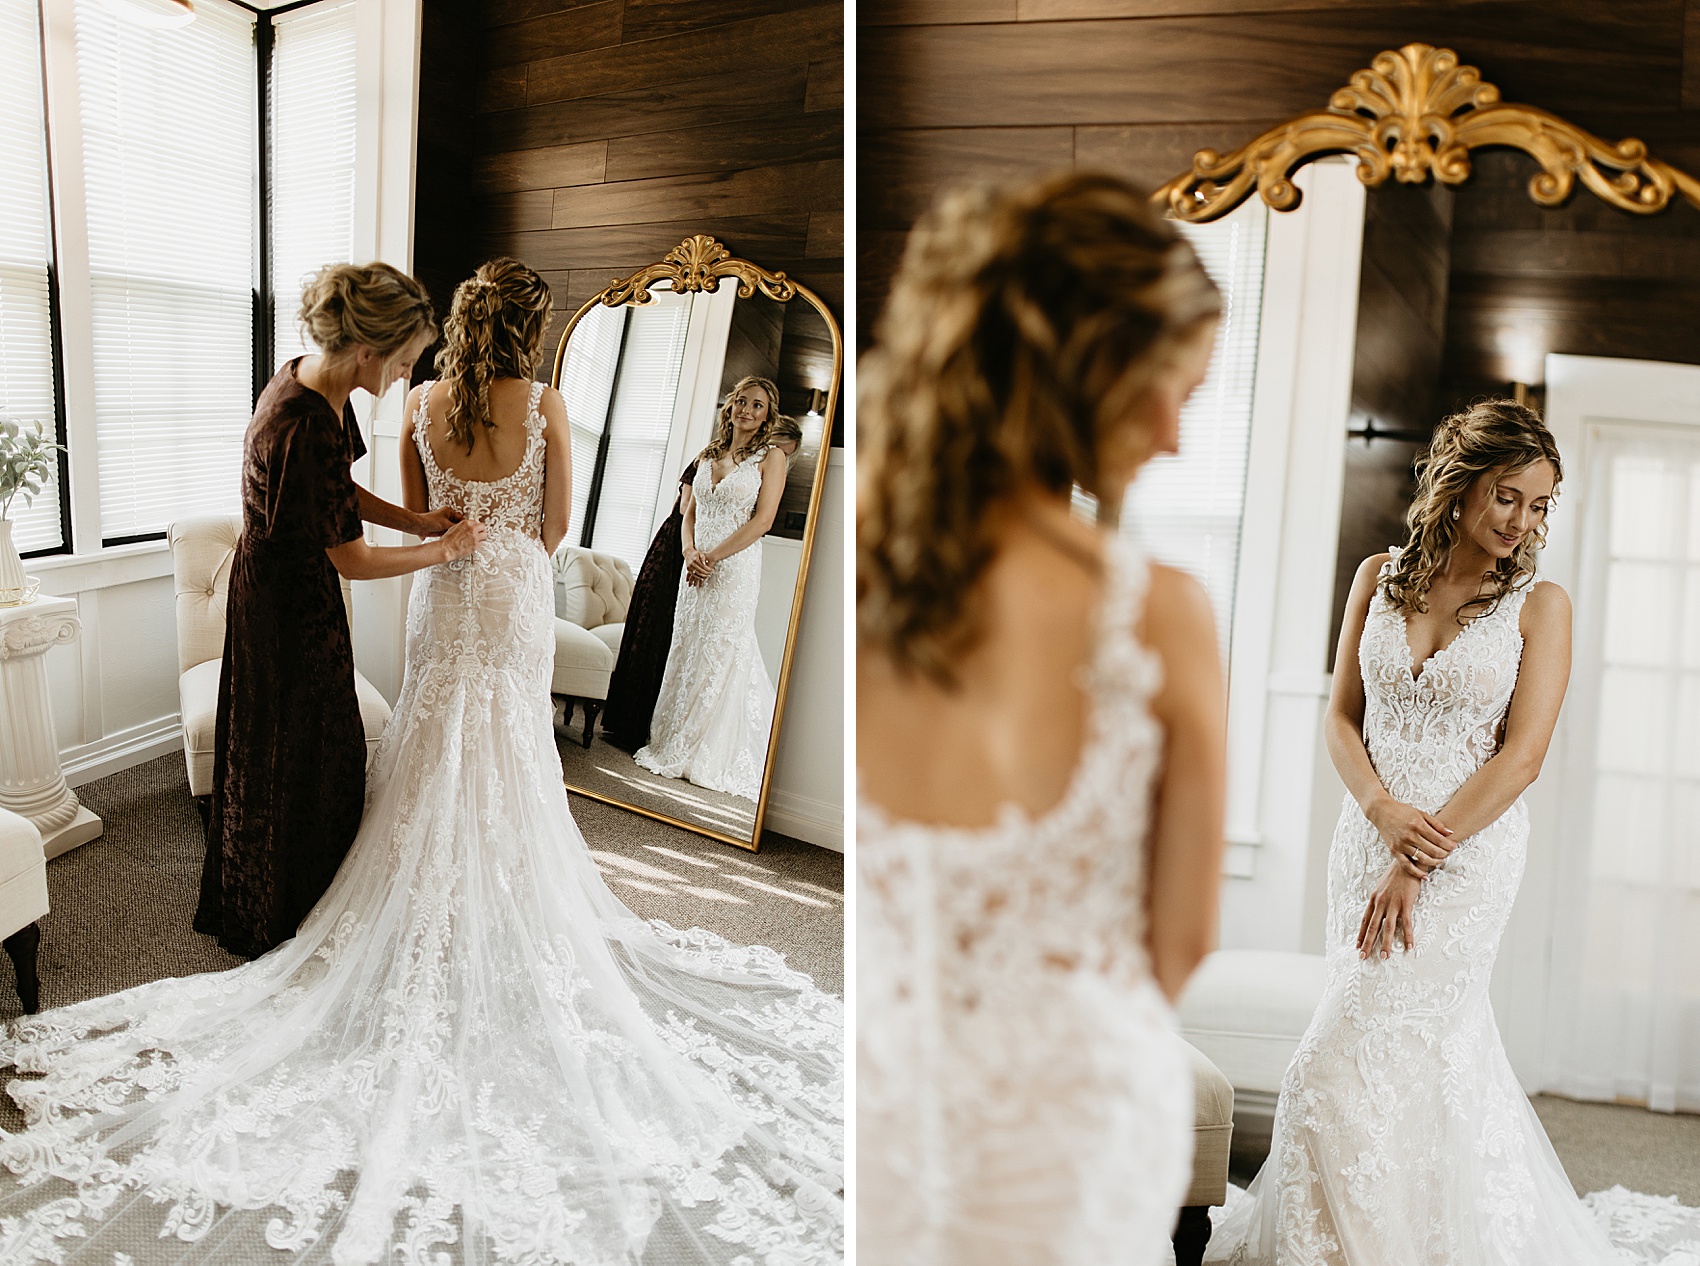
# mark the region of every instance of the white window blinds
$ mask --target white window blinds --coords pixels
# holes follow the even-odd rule
[[[572,468],[571,504],[568,542],[578,542],[584,525],[589,493],[601,437],[605,428],[625,327],[627,308],[597,307],[587,312],[575,328],[569,342],[559,389],[568,418]]]
[[[36,0],[0,0],[0,416],[24,425],[39,424],[50,438],[58,434],[50,292],[50,248],[43,82]],[[27,509],[21,493],[11,506],[14,546],[22,553],[63,547],[58,469],[56,461],[53,476]]]
[[[1157,457],[1146,465],[1132,486],[1123,507],[1122,529],[1135,534],[1152,557],[1193,574],[1205,584],[1214,612],[1225,663],[1230,640],[1261,312],[1267,209],[1255,198],[1227,217],[1212,224],[1179,226],[1222,291],[1223,309],[1214,354],[1205,379],[1181,413],[1180,453]]]
[[[191,25],[163,30],[126,23],[96,0],[76,0],[76,50],[81,104],[93,319],[94,383],[102,536],[108,542],[159,533],[179,516],[232,510],[238,505],[241,447],[253,400],[257,87],[253,15],[202,0]]]
[[[289,12],[276,18],[269,82],[271,275],[273,294],[273,368],[312,349],[303,342],[298,321],[303,283],[327,263],[352,261],[355,205],[356,111],[355,10],[353,0],[341,0]]]
[[[624,559],[637,571],[647,551],[680,378],[692,305],[690,294],[655,293],[652,303],[631,309],[609,420],[608,450],[597,505],[592,547]]]

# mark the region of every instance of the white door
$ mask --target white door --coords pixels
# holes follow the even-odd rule
[[[1569,591],[1575,611],[1573,668],[1566,704],[1541,778],[1530,794],[1533,833],[1524,891],[1504,947],[1494,995],[1512,1058],[1525,1085],[1587,1099],[1630,1099],[1658,1109],[1700,1111],[1700,366],[1556,356],[1547,361],[1547,414],[1566,466],[1542,571]]]

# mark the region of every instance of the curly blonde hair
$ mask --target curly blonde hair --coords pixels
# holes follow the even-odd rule
[[[698,461],[713,461],[731,451],[734,434],[733,419],[734,408],[737,397],[752,387],[760,388],[768,398],[767,417],[747,444],[732,454],[735,460],[741,461],[771,444],[773,427],[778,416],[779,400],[778,388],[772,380],[758,375],[747,375],[737,381],[728,393],[718,413],[715,428],[709,443],[699,455]]]
[[[949,195],[916,224],[870,351],[862,360],[858,435],[857,622],[862,645],[878,647],[900,667],[949,685],[949,664],[975,641],[980,625],[972,590],[996,552],[987,517],[995,504],[1027,485],[1065,496],[1075,484],[1107,501],[1103,464],[1109,441],[1124,437],[1135,409],[1187,340],[1221,313],[1220,295],[1189,244],[1150,208],[1146,193],[1111,175],[1070,174],[1013,193],[978,187]]]
[[[326,265],[304,284],[298,322],[302,335],[327,355],[337,355],[357,345],[369,346],[389,359],[397,355],[422,332],[436,336],[435,313],[425,286],[416,279],[386,263],[376,262],[365,265],[338,263]]]
[[[435,358],[440,379],[450,390],[445,422],[451,439],[472,453],[479,428],[493,429],[488,397],[489,384],[497,377],[533,379],[540,361],[552,303],[550,289],[539,274],[514,258],[498,257],[479,266],[473,276],[456,287],[445,324],[445,343]]]
[[[1536,412],[1509,399],[1487,399],[1444,419],[1436,428],[1428,451],[1417,460],[1417,491],[1406,517],[1410,536],[1380,586],[1389,605],[1406,614],[1427,612],[1427,593],[1465,532],[1454,514],[1477,479],[1516,473],[1544,460],[1554,468],[1554,498],[1563,474],[1558,445]],[[1455,617],[1460,625],[1495,610],[1503,596],[1534,582],[1539,550],[1546,544],[1546,516],[1526,534],[1509,557],[1497,561],[1491,592],[1477,595],[1459,607]]]

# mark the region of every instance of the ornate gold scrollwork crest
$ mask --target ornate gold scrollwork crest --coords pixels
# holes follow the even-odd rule
[[[725,246],[709,235],[698,234],[687,238],[678,246],[667,252],[662,261],[648,266],[626,279],[615,278],[599,297],[599,302],[610,307],[631,303],[640,305],[652,301],[650,287],[658,281],[670,281],[673,292],[716,291],[723,277],[737,279],[739,297],[750,298],[758,287],[767,297],[784,302],[795,296],[798,287],[781,272],[771,272],[745,260],[734,258]]]
[[[1195,154],[1191,171],[1164,184],[1152,197],[1176,219],[1198,223],[1226,216],[1255,190],[1274,210],[1291,210],[1302,196],[1289,177],[1301,165],[1324,154],[1349,153],[1358,157],[1357,177],[1368,187],[1379,186],[1391,176],[1402,183],[1421,183],[1429,177],[1456,186],[1471,174],[1470,150],[1485,146],[1513,147],[1529,153],[1542,167],[1528,185],[1533,201],[1551,207],[1568,199],[1577,179],[1604,201],[1630,212],[1651,213],[1663,210],[1677,193],[1700,208],[1700,180],[1648,155],[1644,142],[1630,138],[1611,144],[1539,108],[1501,102],[1498,88],[1483,81],[1477,68],[1460,64],[1455,51],[1412,43],[1395,52],[1385,50],[1331,97],[1328,107],[1297,116],[1225,156],[1206,148]]]

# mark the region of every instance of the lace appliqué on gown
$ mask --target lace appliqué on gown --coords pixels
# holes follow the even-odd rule
[[[639,920],[605,888],[569,812],[547,693],[553,654],[552,574],[540,542],[544,450],[534,387],[524,461],[503,481],[462,482],[439,468],[416,424],[432,500],[483,520],[490,533],[474,557],[416,573],[408,613],[406,674],[394,716],[373,763],[362,830],[330,890],[289,943],[234,971],[159,982],[15,1022],[0,1057],[36,1077],[10,1083],[29,1128],[0,1140],[0,1157],[19,1179],[0,1194],[0,1261],[224,1261],[263,1245],[296,1251],[298,1262],[486,1262],[626,1266],[643,1261],[825,1266],[842,1258],[842,1007],[768,950]]]
[[[761,584],[762,542],[758,541],[717,563],[707,583],[694,586],[681,574],[671,643],[650,731],[650,743],[635,754],[637,764],[663,777],[676,778],[755,801],[760,793],[776,697],[756,636],[755,619]],[[749,521],[761,489],[764,449],[743,459],[716,485],[710,461],[700,461],[693,485],[696,546],[710,550]]]
[[[1113,544],[1094,660],[1084,677],[1090,697],[1088,734],[1069,789],[1058,806],[1036,819],[1008,807],[996,826],[969,831],[895,822],[864,799],[858,810],[858,1240],[864,1259],[897,1266],[1141,1266],[1162,1261],[1190,1171],[1194,1090],[1169,1007],[1151,980],[1143,940],[1144,845],[1162,735],[1148,707],[1162,668],[1132,634],[1145,586],[1146,564],[1130,544]]]
[[[1415,909],[1416,941],[1411,951],[1361,960],[1354,946],[1358,922],[1391,859],[1378,834],[1348,794],[1335,830],[1329,857],[1325,995],[1283,1079],[1269,1158],[1246,1194],[1220,1213],[1205,1260],[1247,1266],[1610,1266],[1623,1262],[1695,1266],[1678,1253],[1684,1239],[1700,1241],[1700,1210],[1673,1211],[1652,1198],[1617,1190],[1579,1201],[1505,1055],[1487,993],[1494,962],[1522,875],[1530,827],[1522,800],[1457,848],[1422,885]],[[1434,813],[1498,750],[1498,735],[1515,687],[1523,649],[1518,620],[1528,589],[1517,591],[1471,623],[1418,670],[1412,661],[1405,620],[1376,590],[1358,648],[1365,695],[1364,739],[1370,759],[1390,795]]]

